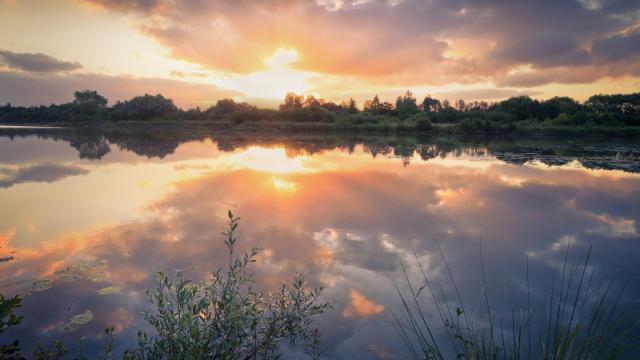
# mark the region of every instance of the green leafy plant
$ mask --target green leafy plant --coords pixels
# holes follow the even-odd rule
[[[21,323],[22,317],[16,315],[15,310],[21,306],[21,299],[18,295],[6,299],[4,295],[0,294],[0,334],[2,334],[9,328],[17,325]],[[5,359],[21,359],[19,344],[19,340],[16,340],[8,344],[0,344],[0,358]]]
[[[259,251],[256,247],[239,256],[235,254],[236,234],[240,219],[228,212],[228,231],[223,233],[229,254],[229,266],[224,272],[221,268],[212,272],[209,280],[198,282],[186,278],[182,272],[177,272],[173,280],[162,272],[157,274],[157,288],[147,292],[154,309],[144,313],[145,319],[155,328],[156,334],[152,336],[142,333],[138,333],[138,348],[126,351],[125,359],[155,359],[176,358],[199,359],[261,359],[276,358],[280,356],[279,349],[281,341],[287,341],[292,345],[303,345],[309,355],[315,358],[319,357],[319,333],[313,322],[314,316],[321,314],[329,305],[321,299],[322,288],[310,290],[303,274],[297,274],[291,286],[283,285],[277,292],[260,292],[253,289],[254,280],[249,268]]]

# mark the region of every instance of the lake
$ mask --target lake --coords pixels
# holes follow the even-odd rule
[[[591,249],[587,270],[599,285],[612,283],[612,290],[626,286],[620,301],[631,308],[630,318],[636,319],[640,288],[640,146],[637,142],[567,139],[479,139],[309,135],[214,134],[183,131],[165,132],[84,132],[61,129],[32,129],[0,128],[0,264],[0,282],[3,295],[23,294],[22,323],[1,337],[19,339],[26,350],[59,339],[73,345],[80,336],[88,353],[98,352],[107,341],[103,329],[114,326],[116,349],[134,345],[137,329],[150,330],[140,313],[149,307],[143,291],[154,287],[154,273],[181,269],[197,278],[227,263],[227,254],[221,237],[228,209],[240,216],[239,241],[243,250],[255,245],[262,249],[254,268],[258,288],[274,289],[303,270],[313,286],[326,286],[325,296],[334,307],[317,320],[322,334],[323,357],[331,359],[399,358],[408,352],[394,329],[391,312],[402,313],[396,287],[406,291],[402,265],[419,287],[420,263],[431,279],[451,292],[453,277],[470,313],[483,307],[485,289],[497,315],[522,310],[528,301],[543,314],[551,287],[560,283],[566,254],[570,265],[583,262]],[[91,311],[90,322],[69,327],[71,317]],[[284,349],[293,358],[296,350]]]

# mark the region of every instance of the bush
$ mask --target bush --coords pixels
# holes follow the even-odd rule
[[[278,292],[270,293],[256,292],[252,287],[253,280],[249,268],[259,251],[255,248],[241,256],[235,256],[234,251],[236,242],[235,233],[240,220],[229,211],[229,228],[225,235],[225,243],[229,252],[230,263],[226,273],[219,269],[211,273],[211,278],[204,282],[195,282],[185,278],[181,271],[172,282],[163,272],[157,275],[157,289],[147,292],[154,309],[143,314],[145,318],[155,329],[158,334],[150,338],[144,334],[139,334],[139,348],[125,353],[128,357],[138,359],[214,358],[218,359],[272,358],[278,356],[280,340],[287,340],[293,345],[303,342],[310,355],[318,357],[319,332],[313,325],[313,317],[322,313],[329,305],[320,299],[322,288],[309,290],[303,274],[296,275],[291,288],[283,285]]]
[[[431,131],[433,127],[430,117],[426,114],[426,113],[422,112],[413,115],[408,118],[408,121],[416,123],[415,124],[415,129],[418,131]]]
[[[370,112],[361,112],[354,114],[350,115],[344,118],[347,123],[353,125],[372,124],[376,124],[384,122],[391,118],[387,116],[374,114]]]
[[[315,106],[311,106],[302,108],[288,108],[281,111],[282,117],[290,121],[297,122],[318,122],[331,123],[336,122],[337,116],[333,113],[321,107],[313,105]]]

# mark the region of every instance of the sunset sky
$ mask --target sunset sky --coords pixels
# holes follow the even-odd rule
[[[209,107],[218,99],[227,97],[264,106],[275,106],[288,91],[314,95],[335,101],[352,97],[361,103],[376,94],[389,101],[410,88],[419,99],[429,94],[439,98],[494,101],[516,95],[529,95],[540,99],[564,94],[582,100],[595,93],[635,92],[640,88],[640,0],[351,0],[134,0],[0,0],[0,102],[24,105],[70,102],[74,89],[96,89],[113,102],[146,93],[162,93],[183,107]]]

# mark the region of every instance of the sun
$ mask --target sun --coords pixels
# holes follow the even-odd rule
[[[278,48],[269,56],[261,60],[266,68],[265,70],[243,75],[235,75],[230,78],[227,86],[244,93],[246,98],[253,99],[283,99],[287,92],[306,93],[309,88],[308,80],[313,74],[309,72],[298,70],[294,68],[294,64],[299,61],[299,54],[296,49],[288,48]]]

